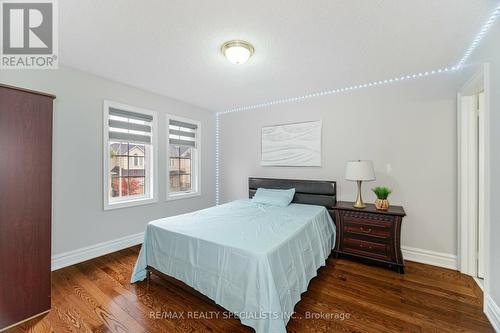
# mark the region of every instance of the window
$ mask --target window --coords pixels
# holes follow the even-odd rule
[[[156,112],[137,108],[105,100],[104,107],[104,209],[110,209],[155,202],[157,197],[154,183],[156,171]]]
[[[201,130],[199,122],[191,119],[182,118],[171,115],[167,117],[168,139],[167,151],[168,161],[167,200],[185,198],[195,196],[200,194],[200,144]]]

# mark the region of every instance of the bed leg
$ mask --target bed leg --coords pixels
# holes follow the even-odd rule
[[[151,277],[151,270],[148,268],[146,268],[147,272],[146,281],[147,279],[147,291],[150,291]]]

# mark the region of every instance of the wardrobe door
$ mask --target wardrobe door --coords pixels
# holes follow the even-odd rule
[[[0,297],[0,329],[12,325],[49,310],[51,305],[51,186],[52,118],[53,97],[6,87],[0,85]]]

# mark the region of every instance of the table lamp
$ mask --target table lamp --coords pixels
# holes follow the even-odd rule
[[[345,179],[351,181],[357,181],[358,188],[358,192],[356,201],[354,205],[355,208],[364,208],[367,206],[363,203],[362,198],[361,189],[362,181],[372,181],[376,179],[373,167],[372,161],[364,160],[358,160],[356,161],[351,161],[347,162],[346,166]]]

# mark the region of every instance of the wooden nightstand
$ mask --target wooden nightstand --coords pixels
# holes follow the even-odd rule
[[[349,257],[358,258],[376,263],[387,265],[400,273],[404,274],[404,262],[401,250],[400,239],[402,219],[406,215],[402,206],[390,206],[388,211],[383,211],[377,210],[373,204],[367,204],[367,207],[363,209],[355,209],[352,202],[339,201],[332,209],[335,215],[336,231],[336,243],[335,254],[337,258],[340,255]]]

